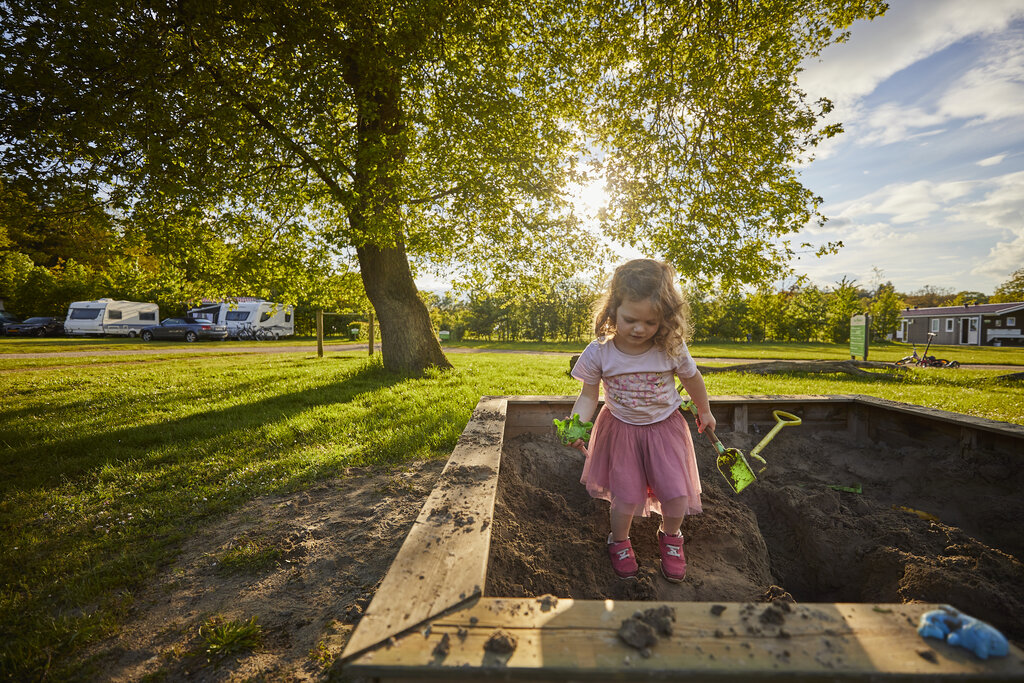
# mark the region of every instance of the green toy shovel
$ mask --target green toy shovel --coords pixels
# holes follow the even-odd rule
[[[556,429],[556,432],[560,440],[564,445],[569,446],[577,440],[581,439],[585,442],[589,440],[591,431],[593,426],[593,422],[582,422],[579,415],[574,413],[570,419],[564,420],[554,419],[553,423]],[[584,444],[581,448],[582,452],[589,457],[589,452]]]
[[[718,451],[717,464],[718,469],[734,491],[739,493],[756,480],[756,476],[742,452],[734,448],[726,448],[710,428],[705,428],[704,432]],[[682,408],[693,413],[695,417],[699,414],[696,406],[690,399],[682,403]],[[766,461],[758,455],[752,453],[752,456],[766,466]]]

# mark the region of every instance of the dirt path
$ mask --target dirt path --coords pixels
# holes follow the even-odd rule
[[[320,483],[300,494],[260,497],[186,541],[177,561],[136,594],[132,614],[117,636],[86,654],[96,658],[94,680],[121,681],[155,680],[230,681],[266,680],[291,681],[324,680],[398,550],[445,463],[435,459],[393,470],[353,469],[343,478]],[[208,658],[198,629],[210,618],[243,622],[255,617],[262,630],[262,646],[255,652],[221,660]],[[278,555],[267,567],[227,570],[221,562],[229,551],[253,543]]]

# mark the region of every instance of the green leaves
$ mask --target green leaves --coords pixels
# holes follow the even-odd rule
[[[648,3],[639,17],[627,5],[609,2],[606,10],[616,18],[605,23],[617,35],[605,52],[608,67],[595,95],[596,137],[606,153],[604,166],[614,197],[605,220],[605,229],[619,239],[667,256],[686,278],[702,284],[720,280],[726,284],[769,282],[786,272],[792,252],[786,238],[817,217],[818,198],[800,184],[795,165],[820,140],[840,132],[836,125],[816,128],[819,117],[830,109],[830,103],[808,104],[796,81],[799,62],[837,39],[837,31],[857,18],[875,16],[885,7],[879,3],[796,2],[738,2]]]
[[[604,175],[611,197],[599,227],[610,240],[670,259],[687,279],[698,284],[770,283],[788,270],[791,236],[819,215],[819,198],[802,185],[797,168],[820,140],[839,133],[839,124],[820,124],[832,103],[807,101],[796,80],[800,62],[841,38],[852,21],[881,14],[885,3],[862,0],[623,2],[619,0],[498,0],[485,2],[417,0],[397,5],[363,0],[328,5],[310,0],[126,4],[25,1],[0,7],[0,30],[9,38],[0,49],[4,88],[0,102],[1,176],[41,185],[60,178],[105,202],[144,244],[209,245],[208,268],[182,263],[186,275],[221,282],[261,261],[268,271],[253,286],[280,292],[292,270],[331,259],[326,247],[339,251],[367,246],[406,251],[416,268],[453,269],[469,281],[548,278],[551,267],[573,276],[606,257],[567,202],[566,189],[588,169]],[[203,261],[198,245],[189,258]],[[168,228],[187,222],[184,233]]]

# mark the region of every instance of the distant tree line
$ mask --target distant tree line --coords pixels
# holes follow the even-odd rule
[[[891,338],[899,325],[901,309],[917,306],[924,307],[1024,300],[1024,269],[1020,270],[991,297],[980,292],[950,290],[929,286],[907,293],[897,292],[890,281],[869,290],[845,278],[831,287],[822,288],[803,281],[784,289],[765,288],[752,292],[691,293],[689,297],[695,340],[786,341],[848,343],[851,317],[863,313],[870,314],[872,337],[876,340]],[[451,340],[471,339],[509,341],[582,341],[592,338],[593,308],[601,290],[599,283],[574,279],[551,285],[544,290],[490,291],[480,288],[463,296],[424,294],[435,329],[447,331]]]
[[[0,296],[7,310],[20,315],[64,316],[71,301],[110,298],[158,303],[162,316],[179,315],[204,297],[255,296],[296,305],[296,333],[313,334],[316,309],[336,314],[325,318],[325,333],[332,336],[367,338],[369,304],[358,273],[296,226],[264,226],[254,217],[238,216],[231,232],[210,224],[200,216],[180,218],[181,226],[162,221],[129,229],[98,215],[65,229],[63,240],[52,240],[53,220],[21,221],[11,221],[11,195],[0,195],[0,223],[8,228],[0,245]],[[926,286],[912,292],[897,292],[890,281],[867,289],[846,278],[825,289],[801,280],[786,288],[763,288],[752,291],[691,292],[689,297],[696,340],[809,341],[844,343],[849,339],[849,317],[861,313],[871,314],[873,338],[884,339],[895,332],[902,308],[1024,301],[1024,268],[1017,270],[989,296],[981,292]],[[513,280],[493,278],[489,283],[475,280],[443,295],[421,292],[435,331],[448,331],[450,340],[477,339],[508,341],[583,341],[592,337],[592,311],[607,275],[601,272],[588,281],[557,263],[549,262],[535,271],[520,271]],[[274,239],[273,249],[263,245],[260,235]]]

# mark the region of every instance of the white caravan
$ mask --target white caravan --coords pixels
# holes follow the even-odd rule
[[[70,303],[64,326],[66,335],[116,335],[136,337],[142,328],[159,323],[159,309],[157,304],[117,300],[106,298],[93,301],[81,301]]]
[[[268,331],[273,339],[294,334],[294,306],[271,302],[260,299],[243,299],[229,303],[209,303],[189,310],[189,316],[199,319],[205,319],[217,324],[227,325],[229,337],[237,338],[241,327],[263,328]]]

